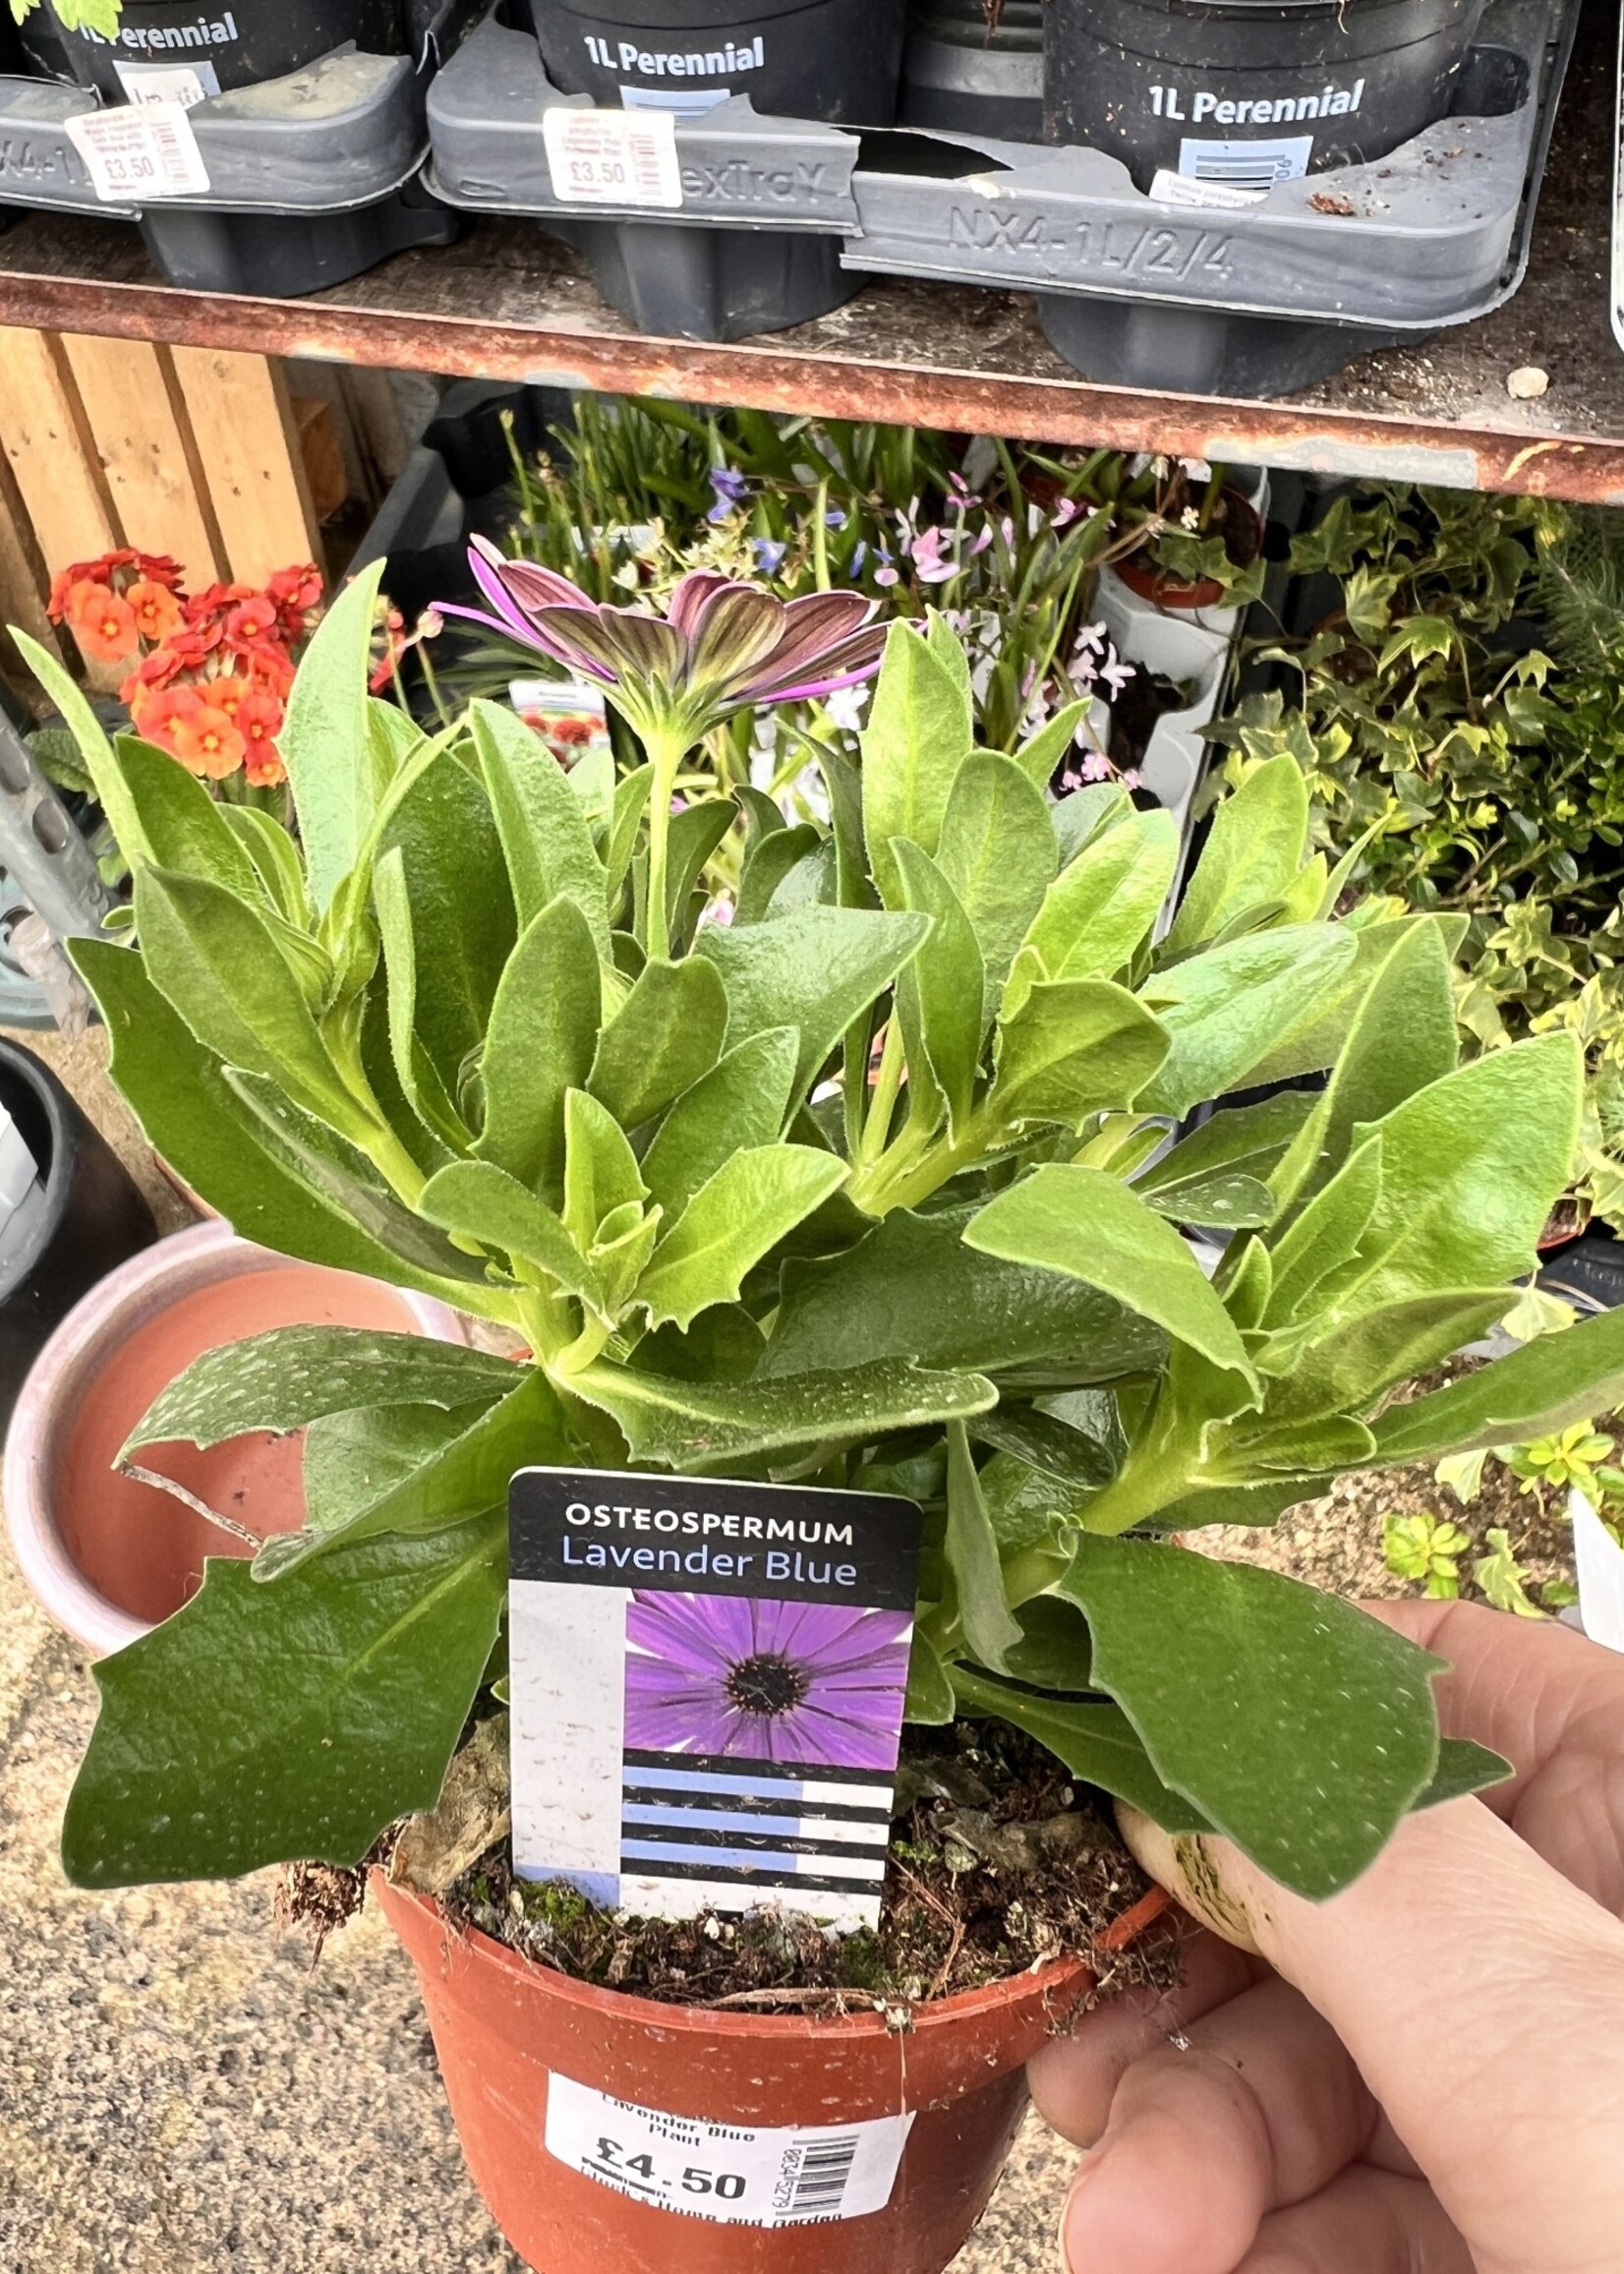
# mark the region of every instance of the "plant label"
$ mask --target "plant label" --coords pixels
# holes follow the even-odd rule
[[[675,143],[675,116],[669,111],[648,108],[637,112],[551,106],[543,115],[544,140],[553,194],[563,204],[679,209],[684,201]]]
[[[214,65],[203,60],[187,65],[134,63],[115,57],[112,65],[128,102],[136,106],[167,101],[178,103],[187,110],[221,91]]]
[[[619,2100],[556,2073],[549,2079],[544,2142],[549,2153],[578,2172],[635,2199],[715,2222],[747,2224],[770,2228],[858,2217],[883,2209],[889,2202],[913,2117],[911,2112],[835,2126],[741,2128],[648,2109]]]
[[[603,687],[579,679],[513,679],[508,686],[509,701],[522,720],[544,740],[556,760],[568,770],[584,760],[611,750]]]
[[[780,1904],[849,1931],[878,1924],[907,1674],[922,1517],[914,1502],[879,1494],[638,1473],[531,1468],[511,1485],[509,1631],[514,1871],[524,1879],[568,1881],[603,1905],[668,1919]]]
[[[65,120],[66,129],[88,172],[94,194],[100,202],[138,204],[203,193],[209,189],[209,178],[184,105],[171,98],[85,113]]]

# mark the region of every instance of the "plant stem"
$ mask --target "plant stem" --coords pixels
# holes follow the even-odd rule
[[[886,1027],[880,1067],[870,1094],[859,1149],[859,1160],[870,1165],[877,1163],[885,1151],[904,1068],[904,1053],[899,1021],[894,1013]]]
[[[648,877],[645,947],[650,962],[669,962],[669,930],[667,909],[667,867],[671,799],[689,741],[680,729],[647,729],[642,737],[646,753],[655,768],[650,795]]]

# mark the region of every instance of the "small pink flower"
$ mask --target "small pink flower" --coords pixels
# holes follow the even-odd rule
[[[1102,664],[1099,676],[1104,679],[1113,695],[1119,694],[1136,676],[1135,666],[1113,659]]]
[[[1073,647],[1073,656],[1079,656],[1085,652],[1097,654],[1104,649],[1107,639],[1107,627],[1103,621],[1083,626],[1077,633]]]

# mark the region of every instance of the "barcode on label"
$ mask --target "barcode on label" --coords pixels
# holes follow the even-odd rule
[[[623,2101],[554,2073],[549,2079],[544,2140],[548,2153],[588,2180],[674,2214],[721,2223],[746,2224],[769,2229],[861,2217],[883,2209],[890,2201],[913,2118],[908,2112],[840,2126],[748,2128],[660,2111]]]
[[[854,2132],[838,2139],[825,2139],[805,2147],[785,2216],[790,2220],[812,2220],[839,2216],[860,2143],[860,2135]]]
[[[1197,181],[1224,185],[1239,190],[1267,191],[1278,182],[1305,177],[1314,150],[1312,136],[1260,140],[1203,140],[1186,137],[1181,141],[1179,172]]]
[[[185,108],[174,101],[149,101],[78,115],[63,122],[86,166],[96,196],[101,202],[144,203],[208,192],[209,178]]]
[[[675,144],[675,118],[664,110],[616,111],[553,106],[543,114],[544,139],[552,190],[561,203],[675,209],[683,204],[680,169]]]

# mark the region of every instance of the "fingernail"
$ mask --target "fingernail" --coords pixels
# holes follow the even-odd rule
[[[1069,2241],[1069,2232],[1077,2204],[1077,2198],[1093,2176],[1101,2157],[1101,2151],[1096,2148],[1083,2151],[1061,2214],[1057,2234],[1058,2255],[1064,2274],[1090,2274],[1072,2250]]]

